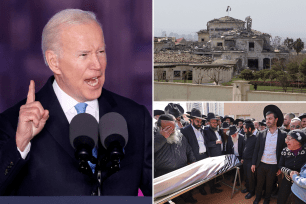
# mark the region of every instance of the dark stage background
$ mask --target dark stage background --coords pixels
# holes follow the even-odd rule
[[[2,112],[27,96],[28,88],[30,80],[33,79],[36,85],[36,92],[41,88],[52,74],[50,70],[44,63],[41,48],[41,35],[44,26],[51,17],[57,12],[63,9],[70,8],[77,8],[92,11],[97,15],[97,19],[102,23],[106,46],[107,59],[106,80],[103,87],[116,93],[132,99],[140,104],[145,105],[150,112],[152,108],[152,1],[136,0],[23,0],[4,0],[0,2],[0,112]]]

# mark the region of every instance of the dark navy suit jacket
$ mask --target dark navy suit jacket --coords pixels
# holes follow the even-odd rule
[[[197,161],[207,158],[207,156],[209,156],[206,140],[203,135],[203,133],[201,130],[202,135],[204,139],[204,144],[206,147],[206,151],[207,155],[204,154],[200,155],[199,152],[199,146],[197,138],[191,125],[191,124],[187,126],[186,127],[181,129],[181,133],[187,138],[188,142],[191,147],[193,151],[193,153]]]
[[[98,184],[95,175],[87,175],[83,174],[78,171],[78,162],[75,158],[74,153],[75,151],[70,144],[69,137],[69,123],[64,113],[54,92],[52,85],[54,77],[50,77],[47,83],[36,95],[36,101],[39,101],[45,109],[49,110],[49,117],[43,130],[31,140],[31,149],[25,160],[21,158],[16,146],[15,135],[17,127],[20,106],[26,103],[25,99],[11,108],[0,114],[0,195],[43,196],[60,196],[83,195],[90,195],[96,188]],[[125,156],[121,162],[121,169],[116,173],[104,179],[102,186],[102,195],[120,195],[125,196],[132,195],[137,196],[139,187],[145,195],[152,196],[152,120],[150,115],[146,108],[128,99],[103,89],[99,99],[98,97],[100,117],[106,113],[114,111],[120,114],[126,119],[128,128],[128,140],[125,150]],[[103,156],[106,150],[99,144],[99,157]]]

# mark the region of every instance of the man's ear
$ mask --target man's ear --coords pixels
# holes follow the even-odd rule
[[[54,74],[61,74],[61,70],[59,68],[59,58],[57,54],[53,51],[51,50],[47,50],[45,53],[47,64],[48,62],[49,67]]]

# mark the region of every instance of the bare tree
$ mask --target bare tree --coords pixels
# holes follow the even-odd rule
[[[158,68],[157,69],[156,71],[158,82],[162,80],[164,80],[164,71],[162,69]]]
[[[217,84],[215,85],[219,85],[219,83],[221,80],[220,74],[223,68],[222,67],[219,67],[215,68],[205,68],[204,71],[206,71],[206,75],[210,78],[210,80],[214,81]]]

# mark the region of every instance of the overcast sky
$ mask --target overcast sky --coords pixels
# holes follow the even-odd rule
[[[271,37],[280,36],[284,38],[289,37],[296,39],[297,37],[306,38],[306,0],[294,0],[290,1],[286,0],[255,0],[251,1],[247,0],[188,0],[154,0],[153,6],[154,8],[154,19],[153,23],[154,27],[154,36],[160,36],[162,31],[166,31],[168,36],[172,32],[180,34],[190,34],[194,35],[198,31],[202,29],[206,29],[206,23],[215,18],[223,17],[228,15],[226,11],[228,5],[232,8],[229,14],[230,17],[236,18],[244,21],[247,16],[252,17],[252,29],[271,34],[273,36]]]

